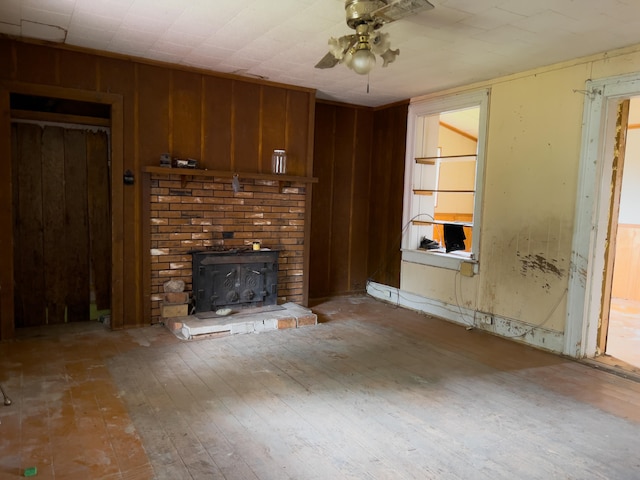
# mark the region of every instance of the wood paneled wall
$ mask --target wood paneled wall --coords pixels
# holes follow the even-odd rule
[[[28,93],[30,85],[67,92],[77,91],[86,102],[92,93],[99,102],[100,94],[122,97],[122,125],[111,135],[121,141],[120,165],[113,164],[114,238],[123,252],[113,257],[122,263],[122,278],[114,278],[112,282],[123,291],[122,318],[111,318],[114,328],[146,324],[149,320],[149,254],[145,206],[148,197],[143,193],[142,170],[144,166],[158,165],[160,153],[168,152],[175,156],[197,158],[200,167],[214,170],[256,173],[269,172],[271,151],[276,148],[286,148],[288,155],[288,174],[306,177],[312,175],[315,91],[224,75],[84,51],[20,42],[0,37],[0,158],[11,159],[9,95],[16,88]],[[0,200],[2,207],[0,217],[0,262],[4,266],[0,278],[0,305],[1,339],[13,336],[12,268],[10,256],[12,251],[11,212],[11,163],[3,160],[0,169]],[[123,170],[132,170],[136,179],[134,186],[121,186]]]
[[[372,281],[400,288],[401,246],[402,219],[408,104],[407,102],[375,110],[373,122],[373,148],[371,166],[371,181],[372,187],[370,199],[368,267],[369,277]]]
[[[401,227],[407,104],[375,109],[319,101],[316,105],[314,155],[314,175],[319,180],[313,193],[310,250],[310,298],[317,298],[364,291],[368,279],[399,287],[400,257],[400,241],[399,234]]]

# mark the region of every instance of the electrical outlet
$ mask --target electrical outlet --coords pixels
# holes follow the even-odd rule
[[[493,318],[491,314],[482,314],[480,320],[482,324],[488,325],[492,325],[493,323]]]

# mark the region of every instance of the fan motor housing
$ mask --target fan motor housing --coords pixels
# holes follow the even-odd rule
[[[355,29],[360,24],[373,22],[374,20],[371,13],[385,6],[387,4],[380,0],[345,0],[346,23],[351,28]]]

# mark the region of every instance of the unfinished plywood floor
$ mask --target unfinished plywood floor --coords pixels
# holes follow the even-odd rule
[[[314,327],[182,342],[158,326],[123,332],[106,332],[99,326],[78,332],[76,326],[40,332],[0,346],[0,377],[15,404],[0,408],[0,478],[19,478],[24,467],[38,466],[38,478],[223,479],[625,479],[640,478],[640,384],[588,366],[363,297],[343,297],[312,306],[322,323]]]

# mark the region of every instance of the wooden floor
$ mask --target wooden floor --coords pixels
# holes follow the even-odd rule
[[[640,302],[636,301],[617,298],[612,298],[609,319],[608,336],[606,350],[607,355],[624,362],[637,372],[640,373]]]
[[[19,340],[0,344],[0,379],[14,404],[0,408],[0,479],[21,478],[25,468],[37,466],[39,479],[333,479],[640,479],[640,383],[576,362],[363,297],[343,297],[312,306],[322,323],[312,327],[183,342],[160,326],[111,333],[96,323],[22,331]]]

